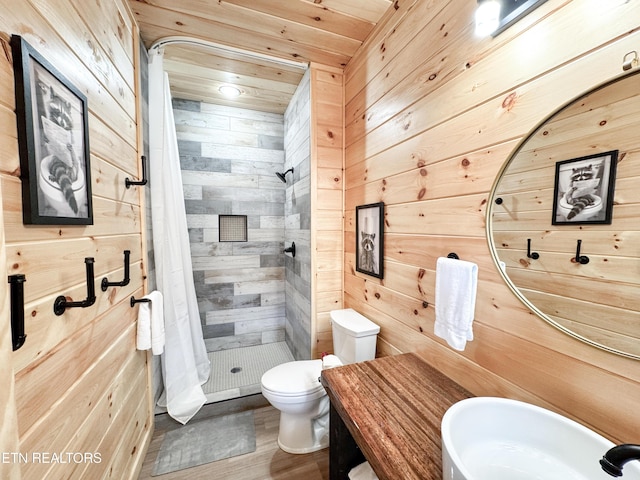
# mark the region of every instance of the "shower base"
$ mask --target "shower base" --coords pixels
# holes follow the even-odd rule
[[[241,397],[261,393],[261,377],[269,369],[280,364],[295,360],[284,341],[262,345],[217,351],[208,353],[211,364],[211,372],[209,380],[202,386],[207,399],[207,404]]]

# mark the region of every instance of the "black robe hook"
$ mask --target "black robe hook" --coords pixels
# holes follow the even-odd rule
[[[536,252],[531,252],[531,239],[527,239],[527,257],[532,259],[536,260],[539,258],[539,254]]]
[[[94,304],[96,300],[94,280],[94,257],[87,257],[84,259],[86,266],[87,299],[80,301],[67,301],[65,296],[62,295],[57,297],[54,303],[54,313],[59,316],[63,314],[67,308],[80,307],[85,308]]]
[[[109,282],[107,277],[104,277],[101,282],[101,289],[103,292],[107,290],[109,286],[125,286],[129,284],[130,280],[130,250],[124,250],[124,279],[119,282]]]
[[[132,185],[139,185],[143,186],[147,184],[148,180],[147,181],[146,170],[146,156],[142,155],[141,158],[142,180],[138,181],[131,180],[127,177],[126,179],[125,177],[125,183],[127,190]]]
[[[575,263],[579,263],[583,265],[588,264],[590,260],[588,256],[582,255],[583,256],[580,255],[581,251],[581,246],[582,240],[577,240],[577,245],[576,254],[574,259],[571,260],[575,262]]]
[[[12,350],[14,351],[22,347],[26,339],[24,319],[24,289],[23,284],[26,280],[25,275],[20,274],[8,276],[8,280],[11,286],[10,291],[11,328],[12,332]]]

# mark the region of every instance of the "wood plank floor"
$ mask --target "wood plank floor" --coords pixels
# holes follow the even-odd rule
[[[279,421],[279,411],[270,406],[262,395],[253,395],[248,397],[205,405],[191,421],[254,409],[256,436],[256,452],[218,461],[197,467],[153,477],[152,475],[154,463],[166,432],[182,426],[165,414],[155,416],[155,431],[140,474],[139,480],[212,480],[290,480],[294,479],[315,480],[329,480],[329,449],[303,455],[295,455],[284,452],[277,447],[277,440]]]

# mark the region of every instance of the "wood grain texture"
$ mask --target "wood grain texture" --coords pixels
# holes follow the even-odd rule
[[[404,354],[323,370],[321,377],[332,403],[376,473],[381,480],[409,479],[422,480],[440,480],[442,476],[440,423],[444,414],[451,405],[462,399],[472,397],[470,393],[413,354]]]
[[[342,69],[393,4],[390,0],[325,0],[321,2],[306,0],[234,0],[215,2],[190,0],[177,3],[170,0],[156,0],[152,1],[128,0],[136,16],[147,48],[161,38],[171,36],[196,37],[234,50],[225,50],[171,44],[165,48],[166,62],[173,93],[178,97],[283,114],[304,72],[298,68],[280,64],[267,59],[248,56],[242,52],[256,53],[303,63],[316,63]],[[234,99],[225,98],[217,89],[224,84],[232,84],[241,89],[242,95]]]
[[[317,358],[324,352],[332,352],[333,348],[327,319],[331,310],[342,308],[342,279],[344,239],[342,222],[343,200],[343,119],[344,115],[342,91],[343,87],[343,76],[341,71],[319,65],[313,64],[311,68],[311,189],[312,193],[311,214],[312,283],[312,358]]]
[[[14,387],[14,369],[12,359],[12,337],[10,287],[4,280],[0,285],[0,379],[5,387],[0,390],[0,405],[4,405],[0,417],[0,452],[19,453],[19,438]],[[0,465],[0,477],[9,480],[20,480],[20,462],[10,461],[6,462],[2,461]],[[6,260],[5,239],[2,214],[0,210],[0,271],[6,271]],[[0,197],[0,206],[2,201]]]
[[[20,350],[9,354],[2,366],[15,374],[15,389],[7,388],[2,450],[11,450],[10,441],[19,440],[19,451],[32,461],[37,454],[47,455],[80,452],[100,454],[101,462],[58,463],[30,461],[14,465],[12,473],[2,464],[2,478],[136,478],[152,429],[152,420],[146,354],[135,349],[136,311],[127,304],[130,295],[143,296],[142,226],[140,188],[125,189],[124,177],[138,176],[138,72],[135,64],[138,32],[132,15],[126,2],[61,2],[45,1],[2,4],[7,13],[0,20],[2,31],[21,35],[87,96],[94,224],[86,227],[23,226],[20,173],[13,99],[13,70],[10,55],[3,55],[0,82],[6,98],[0,109],[6,133],[0,140],[4,154],[0,167],[3,219],[2,226],[4,271],[26,275],[25,291],[26,343]],[[53,314],[53,301],[58,294],[77,301],[86,298],[84,257],[95,257],[96,302],[88,308],[69,308],[61,317]],[[123,278],[123,250],[131,250],[130,283],[125,287],[112,287],[102,293],[99,283],[104,275],[114,282]],[[11,413],[16,411],[18,429],[12,432]]]
[[[382,28],[377,28],[345,69],[345,209],[344,306],[354,308],[381,326],[378,342],[378,355],[413,352],[476,395],[495,395],[525,400],[560,412],[587,425],[614,441],[635,441],[640,424],[626,413],[640,393],[638,363],[579,342],[539,319],[518,300],[502,280],[492,260],[485,235],[487,199],[495,177],[513,149],[531,128],[566,102],[621,72],[621,57],[638,43],[639,6],[628,3],[592,10],[581,2],[551,0],[494,39],[474,37],[470,2],[458,0],[446,4],[423,0],[401,3]],[[434,334],[435,259],[452,251],[480,266],[473,339],[464,352],[453,351]],[[355,205],[385,201],[385,279],[379,280],[355,272]],[[636,176],[635,166],[619,180],[622,202],[615,218],[630,227],[619,243],[627,253],[631,250],[638,217],[628,179]],[[633,295],[629,290],[612,288],[598,297],[610,296],[611,309],[603,313],[603,323],[615,316],[616,308],[634,310],[628,322],[619,318],[629,334],[637,334]],[[613,255],[611,235],[598,245],[594,258],[608,259]],[[637,268],[633,262],[630,270],[616,268],[615,277],[624,283]],[[534,212],[535,228],[546,229],[551,223]],[[533,205],[536,201],[530,193],[513,197]],[[542,270],[531,276],[530,284],[541,284]],[[594,330],[603,326],[594,320],[582,328]],[[573,304],[562,307],[586,309],[588,305]],[[578,31],[570,26],[576,22],[586,26]],[[592,269],[605,268],[596,261]]]

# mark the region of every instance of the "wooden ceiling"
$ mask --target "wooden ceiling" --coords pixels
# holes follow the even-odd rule
[[[190,43],[174,43],[165,45],[165,69],[169,75],[173,97],[241,107],[275,113],[283,113],[305,70],[295,64],[319,63],[340,68],[344,67],[392,4],[391,0],[128,0],[137,19],[144,44],[148,48],[160,40],[170,37],[188,37],[206,42],[209,46],[205,47]],[[235,85],[243,93],[235,99],[225,98],[218,90],[221,85]],[[284,59],[286,65],[272,59]]]

